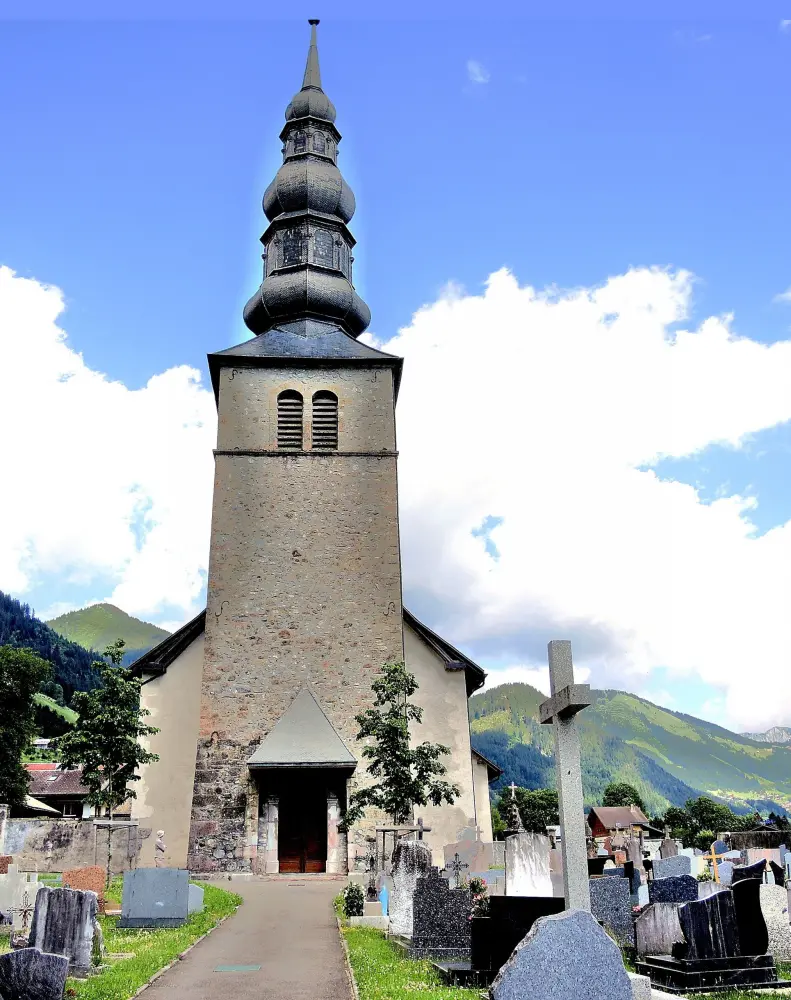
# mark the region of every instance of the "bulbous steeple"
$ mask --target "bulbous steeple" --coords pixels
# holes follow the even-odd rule
[[[263,209],[270,224],[261,238],[264,248],[264,276],[260,288],[245,306],[244,320],[249,329],[258,335],[277,325],[304,318],[323,320],[337,325],[356,338],[370,323],[370,311],[352,286],[352,252],[355,242],[347,226],[355,211],[355,197],[337,167],[337,147],[342,137],[334,125],[336,111],[321,85],[316,36],[317,20],[311,20],[311,39],[302,87],[286,108],[286,124],[281,134],[283,163],[263,196]]]

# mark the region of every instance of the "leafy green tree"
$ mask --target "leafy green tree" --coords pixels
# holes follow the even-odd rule
[[[559,808],[557,791],[552,789],[529,790],[518,787],[513,791],[523,826],[527,832],[546,833],[547,827],[559,824]],[[508,822],[509,803],[511,799],[511,791],[508,787],[501,794],[494,808],[500,818],[500,824],[504,830]]]
[[[404,824],[411,819],[414,805],[440,804],[444,802],[452,804],[460,793],[459,787],[442,779],[447,769],[439,758],[451,752],[446,746],[424,742],[415,747],[411,746],[409,723],[422,723],[423,710],[408,700],[418,689],[417,681],[401,661],[384,664],[382,672],[373,682],[374,706],[354,717],[358,727],[357,740],[367,741],[361,753],[368,761],[368,774],[377,781],[352,793],[341,826],[346,830],[360,819],[367,808],[374,807],[382,810],[392,818],[394,824]]]
[[[645,808],[643,799],[637,789],[633,786],[625,782],[611,782],[604,789],[602,801],[602,805],[606,807],[618,807],[636,805],[641,811]]]
[[[41,693],[47,696],[61,706],[65,706],[65,701],[63,687],[58,683],[52,680],[48,680],[41,685]]]
[[[0,802],[7,803],[13,808],[23,805],[28,790],[29,776],[23,764],[23,757],[29,750],[36,735],[36,708],[34,697],[40,687],[51,675],[51,665],[30,650],[3,644],[0,648]]]

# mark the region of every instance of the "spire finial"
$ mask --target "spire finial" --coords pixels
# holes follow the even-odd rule
[[[321,82],[318,55],[316,26],[320,23],[319,19],[310,19],[308,23],[311,25],[311,35],[310,44],[302,87],[303,90],[307,88],[313,88],[321,90]]]

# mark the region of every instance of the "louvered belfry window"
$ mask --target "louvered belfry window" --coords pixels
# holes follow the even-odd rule
[[[338,449],[338,399],[334,393],[327,391],[321,391],[314,394],[313,399],[312,428],[312,448],[317,449]]]
[[[302,450],[303,437],[303,396],[295,390],[285,390],[278,395],[277,436],[278,448]]]

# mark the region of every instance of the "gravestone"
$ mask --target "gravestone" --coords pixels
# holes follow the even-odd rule
[[[0,855],[0,876],[8,873],[9,866],[13,863],[13,856],[5,855]]]
[[[754,880],[763,881],[763,877],[766,869],[766,861],[762,859],[751,865],[738,866],[734,868],[732,878],[732,883],[735,884],[744,880]]]
[[[717,855],[724,854],[729,851],[729,847],[727,843],[720,839],[716,839],[711,846],[711,852]]]
[[[118,926],[124,928],[159,927],[177,927],[184,924],[188,916],[189,896],[189,873],[186,869],[162,868],[141,868],[123,873],[122,913]]]
[[[774,862],[780,865],[781,857],[780,852],[778,848],[748,848],[746,852],[747,857],[746,859],[747,865],[751,865],[763,860],[769,862]]]
[[[0,955],[0,999],[5,1000],[62,1000],[69,968],[69,961],[65,956],[42,953],[39,949],[28,947]]]
[[[728,886],[732,884],[734,868],[732,861],[724,860],[717,865],[717,871],[719,882],[723,885]]]
[[[682,876],[691,874],[691,858],[685,855],[678,855],[664,859],[656,859],[653,863],[653,867],[654,879]]]
[[[626,849],[627,853],[627,860],[633,864],[637,870],[642,869],[643,861],[643,852],[641,843],[639,838],[633,837],[628,840]]]
[[[772,861],[769,861],[769,864],[775,885],[781,886],[781,887],[785,885],[785,870],[783,866]]]
[[[188,914],[202,912],[204,908],[204,887],[190,883],[188,886]]]
[[[527,896],[553,896],[553,891],[550,867],[550,842],[547,836],[536,833],[528,833],[523,831],[507,837],[505,841],[506,851],[506,865],[505,869],[506,887],[506,895]]]
[[[490,992],[491,1000],[578,1000],[583,994],[586,1000],[632,1000],[633,995],[631,983],[624,967],[620,950],[588,911],[571,910],[564,913],[539,919],[520,943],[494,980]]]
[[[6,874],[0,876],[0,912],[11,914],[13,931],[24,933],[28,931],[32,917],[36,894],[39,887],[37,873],[18,872],[18,866],[11,864]]]
[[[647,884],[641,884],[638,888],[636,896],[636,905],[642,907],[649,905],[649,890]]]
[[[427,874],[431,868],[431,853],[426,843],[422,841],[402,840],[397,843],[392,856],[393,871],[392,876],[393,883],[389,901],[390,929],[392,934],[411,937],[413,932],[413,899],[419,877]]]
[[[435,867],[426,874],[418,877],[413,899],[413,927],[410,953],[412,957],[432,957],[448,959],[467,958],[470,952],[471,936],[471,894],[469,888],[452,888]]]
[[[665,838],[661,843],[659,849],[660,859],[666,860],[678,856],[679,852],[678,846],[676,841],[666,836]]]
[[[474,970],[495,973],[504,965],[516,947],[540,917],[561,913],[565,905],[563,898],[539,897],[496,896],[489,899],[489,912],[487,917],[473,917],[471,924],[472,937],[471,948],[471,965]]]
[[[632,907],[629,880],[625,878],[607,876],[590,880],[591,912],[613,935],[622,947],[634,948],[634,930],[632,916]]]
[[[655,879],[648,883],[649,899],[650,903],[666,902],[683,903],[698,900],[698,882],[691,875],[680,875],[680,876]]]
[[[541,724],[553,724],[555,740],[555,760],[558,789],[560,827],[562,831],[561,849],[563,866],[564,896],[567,909],[578,908],[590,911],[589,881],[587,871],[587,855],[579,732],[575,720],[577,714],[592,703],[590,687],[574,683],[571,642],[566,640],[551,640],[548,645],[548,651],[551,697],[539,706],[539,720]]]
[[[772,955],[776,962],[791,962],[791,925],[789,921],[788,896],[786,890],[779,885],[761,884],[759,888],[759,901],[762,914],[766,925],[768,937],[768,953]]]
[[[73,869],[63,871],[61,878],[62,885],[69,888],[94,892],[97,896],[99,913],[103,913],[105,903],[104,896],[106,877],[105,869],[100,866],[91,866],[83,868]]]
[[[734,883],[731,890],[735,908],[738,933],[742,955],[766,955],[768,947],[768,932],[761,908],[760,893],[762,882],[754,878],[749,878]]]
[[[460,862],[467,864],[469,872],[478,872],[487,871],[494,862],[493,844],[481,841],[477,827],[468,827],[459,831],[457,842],[444,845],[444,852],[445,868],[448,868],[458,853]]]
[[[635,943],[637,955],[641,957],[648,955],[670,955],[674,945],[685,941],[678,916],[679,906],[674,903],[654,903],[645,907],[635,918]]]
[[[98,901],[95,892],[43,886],[38,889],[29,936],[29,946],[46,953],[66,956],[69,962],[69,975],[86,976],[93,965],[99,963],[101,938],[98,922]]]
[[[723,958],[738,955],[741,951],[738,930],[738,920],[733,895],[729,892],[721,892],[705,899],[684,904],[678,910],[679,922],[684,938],[684,943],[673,948],[671,954],[676,957],[694,960]]]
[[[705,882],[700,882],[698,885],[698,898],[703,899],[718,892],[729,891],[731,887],[721,883],[710,881]]]

